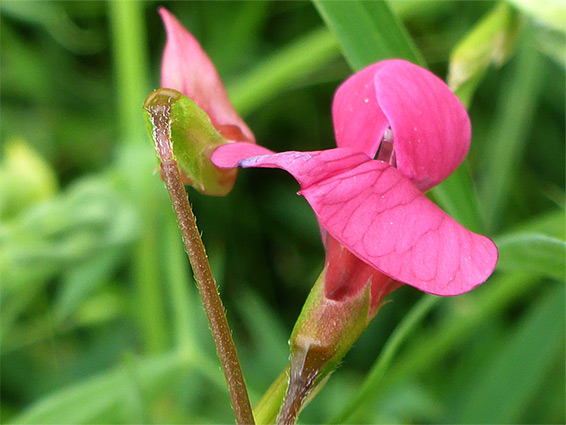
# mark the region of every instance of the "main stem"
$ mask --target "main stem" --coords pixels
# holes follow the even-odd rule
[[[194,275],[204,306],[227,383],[236,420],[238,424],[254,424],[254,419],[245,383],[235,347],[225,313],[200,235],[180,174],[176,160],[174,159],[170,137],[170,104],[159,104],[148,110],[153,119],[154,139],[161,162],[162,177],[165,181]]]

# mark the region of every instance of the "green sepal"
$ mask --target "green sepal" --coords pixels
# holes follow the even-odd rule
[[[169,135],[173,149],[174,159],[178,164],[184,183],[192,186],[202,193],[210,195],[221,196],[226,195],[232,188],[237,175],[237,169],[222,169],[217,167],[211,162],[210,158],[215,149],[222,144],[229,143],[214,127],[208,115],[191,99],[172,89],[158,89],[149,95],[144,104],[144,115],[146,126],[152,140],[156,144],[154,117],[150,111],[159,106],[169,108]]]
[[[366,286],[354,296],[338,301],[326,297],[324,288],[325,283],[326,268],[318,278],[307,299],[292,332],[290,339],[291,352],[299,350],[314,350],[327,359],[324,369],[329,369],[327,373],[335,369],[341,360],[368,325],[371,319],[370,314],[371,297],[370,293],[371,281],[367,282]]]
[[[366,284],[363,289],[353,296],[338,301],[325,297],[325,288],[326,267],[315,284],[307,300],[295,325],[289,342],[291,353],[290,360],[289,383],[283,408],[280,414],[279,421],[287,421],[290,417],[284,416],[299,411],[323,384],[325,380],[339,365],[341,361],[361,334],[366,328],[373,316],[371,312],[371,278]]]
[[[476,88],[488,67],[492,64],[499,66],[503,65],[511,54],[523,22],[518,13],[505,3],[500,3],[481,20],[456,47],[451,54],[448,75],[448,85],[455,92],[465,105],[468,105]]]

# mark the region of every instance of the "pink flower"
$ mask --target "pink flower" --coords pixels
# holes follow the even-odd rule
[[[402,60],[387,60],[370,66],[355,74],[340,86],[336,93],[332,108],[337,148],[323,151],[274,153],[265,148],[249,143],[236,143],[224,145],[215,150],[211,158],[216,166],[225,168],[244,167],[281,168],[292,174],[301,186],[300,192],[313,208],[321,227],[327,250],[327,263],[340,254],[343,246],[352,254],[346,261],[353,264],[361,260],[356,268],[367,277],[353,280],[350,285],[364,286],[370,276],[374,281],[382,273],[397,281],[436,295],[456,295],[469,291],[486,280],[494,270],[498,255],[496,246],[490,239],[467,230],[428,199],[423,193],[448,177],[461,163],[468,151],[471,134],[469,119],[464,107],[443,81],[428,71]]]
[[[153,138],[155,116],[167,113],[167,122],[161,124],[168,126],[173,151],[166,153],[177,161],[183,183],[192,186],[202,193],[220,196],[226,195],[232,188],[237,175],[237,169],[222,169],[215,166],[210,159],[212,153],[219,145],[236,142],[244,142],[255,143],[254,135],[238,114],[231,103],[225,88],[214,66],[195,38],[165,8],[159,8],[167,33],[167,40],[162,60],[161,79],[162,88],[155,91],[147,98],[144,106],[146,122]],[[162,111],[156,115],[156,110]]]
[[[208,114],[214,127],[224,138],[233,141],[255,142],[254,135],[238,114],[231,103],[225,88],[213,64],[192,34],[185,29],[173,15],[164,8],[160,8],[159,11],[165,26],[167,34],[167,42],[164,50],[161,71],[161,87],[174,89],[190,98],[203,110]]]

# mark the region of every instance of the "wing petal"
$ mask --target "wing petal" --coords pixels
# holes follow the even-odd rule
[[[494,270],[498,255],[496,246],[489,238],[475,234],[463,227],[428,199],[403,173],[381,161],[368,161],[309,187],[301,191],[314,210],[321,225],[342,244],[361,259],[395,280],[411,285],[426,292],[438,295],[456,295],[469,291],[486,280]]]
[[[384,162],[373,160],[363,153],[346,148],[338,148],[326,151],[273,153],[256,145],[243,143],[221,145],[212,156],[212,161],[217,167],[229,168],[237,166],[247,167],[280,168],[292,174],[301,186],[301,192],[313,209],[321,226],[356,256],[395,280],[411,285],[426,292],[439,295],[456,295],[469,291],[486,280],[493,272],[498,256],[496,247],[490,239],[467,230],[433,203],[400,171]]]
[[[211,158],[212,162],[219,168],[231,168],[239,166],[246,168],[278,168],[286,170],[297,180],[303,189],[358,165],[371,160],[366,154],[346,148],[339,148],[321,151],[302,152],[294,151],[279,153],[273,153],[267,149],[254,144],[244,143],[234,143],[221,146],[215,150]]]

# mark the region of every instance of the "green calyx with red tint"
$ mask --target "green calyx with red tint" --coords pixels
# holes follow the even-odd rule
[[[150,94],[144,104],[144,115],[148,131],[155,144],[156,127],[160,125],[168,126],[166,130],[170,138],[173,149],[173,159],[177,161],[184,183],[192,186],[202,193],[211,195],[222,196],[230,192],[233,186],[237,173],[235,169],[222,169],[215,166],[210,160],[213,151],[220,145],[229,143],[213,126],[209,117],[194,101],[173,89],[158,89]],[[156,120],[156,110],[167,111],[169,116],[165,123],[159,124]]]

